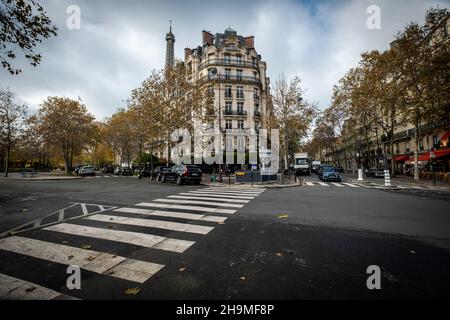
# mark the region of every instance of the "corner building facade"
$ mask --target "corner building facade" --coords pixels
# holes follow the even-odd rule
[[[205,130],[219,130],[226,135],[221,148],[225,150],[235,150],[239,151],[248,150],[249,146],[249,134],[258,134],[260,129],[266,129],[269,112],[268,102],[270,98],[270,81],[266,74],[267,66],[255,49],[253,36],[243,37],[234,30],[229,28],[223,33],[213,34],[207,31],[202,31],[202,45],[193,49],[185,48],[185,62],[188,72],[188,80],[202,84],[213,102],[213,112],[206,117],[207,121],[200,126]]]

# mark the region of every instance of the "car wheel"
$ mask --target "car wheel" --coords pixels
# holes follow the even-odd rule
[[[176,183],[177,185],[181,185],[182,184],[182,180],[180,176],[177,176]]]

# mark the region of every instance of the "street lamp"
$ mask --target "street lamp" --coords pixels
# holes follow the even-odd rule
[[[219,154],[222,158],[222,159],[219,160],[219,170],[219,182],[222,182],[222,167],[221,162],[223,161],[223,156],[221,152],[222,150],[222,139],[221,132],[222,134],[221,125],[221,98],[220,94],[221,90],[220,81],[220,74],[217,68],[213,68],[210,70],[213,75],[217,75],[219,87],[219,98],[218,96],[219,103],[218,108],[219,106],[219,125],[218,123],[219,129],[219,135],[220,139],[219,144],[220,142],[219,149]]]

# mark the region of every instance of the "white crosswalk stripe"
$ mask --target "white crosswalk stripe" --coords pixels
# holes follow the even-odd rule
[[[170,195],[172,196],[168,196],[168,198],[185,199],[190,200],[210,200],[227,202],[234,203],[248,203],[249,201],[250,200],[234,199],[213,197],[203,196],[192,196],[174,195]]]
[[[158,210],[154,210],[138,208],[131,208],[123,207],[121,208],[115,209],[112,211],[116,212],[131,213],[149,216],[154,216],[169,217],[185,219],[192,220],[204,221],[215,222],[223,222],[228,218],[224,217],[207,215],[190,213],[180,212],[168,211]]]
[[[345,187],[343,185],[335,182],[332,182],[331,184],[338,187]]]
[[[213,199],[217,197],[218,198],[241,199],[248,200],[250,200],[254,199],[258,196],[238,196],[234,195],[224,194],[212,193],[214,194],[208,193],[204,193],[193,191],[191,191],[187,193],[179,193],[179,195],[194,196],[198,196],[207,197]]]
[[[135,218],[107,215],[101,214],[98,214],[87,217],[86,219],[97,221],[129,225],[149,227],[184,232],[202,234],[206,234],[210,232],[214,228],[212,227],[182,223],[173,222],[160,220],[154,220]]]
[[[251,194],[258,195],[262,194],[265,190],[258,190],[240,189],[236,189],[218,188],[205,188],[201,189],[197,189],[197,191],[202,191],[221,192],[240,193]]]
[[[37,284],[26,281],[4,274],[0,274],[0,300],[52,300],[64,296],[60,293],[55,291]],[[70,297],[72,299],[76,299],[71,297]]]
[[[329,185],[323,182],[318,182],[319,185],[324,186],[329,186]]]
[[[306,183],[305,181],[306,185],[310,186],[314,186],[315,185],[311,182],[307,181]]]
[[[206,194],[216,195],[215,194],[223,195],[227,195],[246,196],[252,196],[256,197],[260,195],[260,194],[249,193],[235,192],[225,192],[221,191],[205,190],[204,191],[200,190],[195,192]]]
[[[177,205],[158,203],[152,203],[145,202],[141,203],[135,205],[137,206],[150,207],[162,208],[171,209],[176,209],[192,211],[208,212],[215,213],[233,214],[237,211],[236,210],[228,209],[216,208],[212,208],[196,206],[181,205]]]
[[[95,251],[72,247],[65,245],[38,240],[15,236],[0,240],[0,249],[40,259],[67,265],[76,265],[83,269],[97,273],[104,274],[123,279],[142,283],[161,269],[163,265],[131,259],[123,257]]]
[[[180,193],[183,194],[188,194],[203,195],[212,197],[216,196],[220,197],[224,197],[240,199],[253,199],[260,195],[256,195],[241,194],[225,193],[218,192],[204,191],[191,191],[188,193]]]
[[[224,203],[220,202],[204,201],[188,200],[168,199],[156,199],[152,201],[168,203],[188,204],[205,205],[209,206],[228,207],[237,208],[241,208],[245,205],[240,204]]]
[[[345,185],[349,186],[353,188],[357,188],[359,187],[355,185],[350,183],[342,183]]]
[[[107,229],[64,223],[44,228],[47,230],[82,236],[119,242],[137,245],[144,247],[170,251],[177,252],[183,252],[195,243],[190,241],[174,239],[148,234],[133,232]]]

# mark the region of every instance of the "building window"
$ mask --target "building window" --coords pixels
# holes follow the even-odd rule
[[[438,136],[434,135],[433,138],[433,146],[439,145],[438,144]]]
[[[259,92],[258,88],[254,88],[254,100],[259,100]]]
[[[423,138],[420,138],[419,141],[419,150],[422,151],[424,150]]]
[[[257,79],[258,78],[258,74],[255,70],[253,73],[254,79]]]
[[[230,64],[231,62],[231,56],[229,54],[225,54],[227,55],[224,55],[224,60],[225,64]]]
[[[242,56],[238,56],[240,55],[236,56],[236,64],[238,65],[242,65]]]
[[[232,129],[232,121],[230,120],[226,120],[225,124],[225,128],[228,129]]]
[[[207,129],[214,129],[214,122],[209,122],[207,126]]]
[[[448,35],[448,23],[445,23],[443,30],[444,33],[444,37],[447,37]]]
[[[255,112],[259,112],[259,103],[255,103],[254,106],[254,108]]]
[[[237,105],[237,110],[238,114],[243,114],[243,109],[244,105],[243,102],[238,102]]]
[[[245,150],[245,140],[242,138],[238,138],[238,150]]]
[[[233,140],[231,138],[227,138],[226,141],[226,150],[228,151],[232,151],[233,149]]]
[[[237,70],[237,80],[242,80],[243,71],[241,70]]]
[[[244,130],[244,121],[242,120],[238,120],[238,127],[237,128],[242,130],[243,128]]]
[[[230,86],[226,86],[225,89],[225,98],[232,98],[232,87]]]
[[[225,104],[225,108],[226,114],[231,114],[232,110],[232,102],[228,101]]]
[[[244,99],[244,88],[242,86],[238,86],[237,89],[237,98],[242,99]]]
[[[231,69],[225,69],[225,79],[228,80],[231,78]]]

